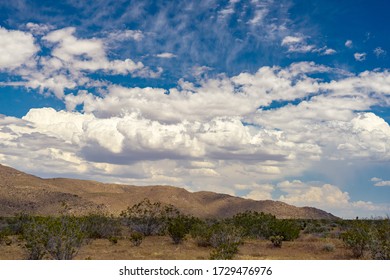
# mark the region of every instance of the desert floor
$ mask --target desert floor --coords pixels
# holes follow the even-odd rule
[[[117,244],[112,244],[106,239],[101,239],[93,240],[88,244],[81,247],[75,259],[82,260],[86,259],[99,260],[149,260],[153,259],[162,260],[208,260],[213,247],[198,247],[192,238],[188,238],[178,245],[173,244],[170,238],[166,236],[153,236],[146,237],[140,246],[136,247],[128,240],[119,240]],[[294,241],[284,241],[281,248],[274,248],[270,241],[262,240],[244,240],[244,244],[240,245],[239,252],[235,255],[234,259],[243,260],[270,259],[283,260],[335,260],[352,259],[350,252],[344,246],[341,240],[333,238],[321,238],[308,234],[304,234]],[[12,245],[0,244],[0,260],[21,260],[26,259],[26,252],[24,248],[23,242],[18,240],[17,237],[12,237]]]

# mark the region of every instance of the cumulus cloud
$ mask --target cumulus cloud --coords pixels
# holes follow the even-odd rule
[[[369,212],[378,214],[382,214],[390,209],[389,205],[376,205],[370,201],[352,201],[348,192],[344,192],[338,187],[334,185],[311,182],[303,182],[299,180],[292,181],[285,181],[278,183],[276,187],[286,194],[281,195],[278,200],[297,206],[312,206],[317,207],[344,217],[350,217],[356,213],[360,212],[365,213]]]
[[[8,30],[0,26],[0,70],[10,69],[11,70],[26,64],[33,62],[32,59],[35,54],[40,50],[35,44],[34,37],[29,33],[13,30]]]
[[[366,60],[367,53],[366,55],[366,53],[356,53],[355,52],[354,57],[356,61],[361,61],[359,62]]]
[[[254,184],[249,186],[241,185],[235,187],[241,188],[245,190],[250,189],[249,193],[243,197],[248,199],[259,200],[272,200],[272,192],[274,191],[275,187],[271,184],[261,184],[263,185],[258,184]]]
[[[309,203],[319,207],[325,205],[337,207],[336,200],[346,209],[375,209],[376,205],[362,201],[352,202],[348,194],[339,187],[331,184],[319,184],[289,181],[272,186],[269,182],[283,181],[288,176],[299,176],[323,160],[344,160],[350,162],[360,160],[377,162],[390,160],[390,127],[384,119],[368,111],[371,106],[388,104],[390,91],[390,74],[386,71],[366,71],[357,75],[309,62],[300,62],[284,67],[261,67],[256,73],[241,73],[232,77],[221,75],[215,78],[203,78],[196,84],[181,79],[177,88],[130,88],[122,86],[106,85],[104,93],[99,95],[83,90],[64,96],[68,111],[59,111],[49,108],[32,109],[21,119],[0,117],[1,161],[17,167],[22,164],[34,171],[38,165],[48,172],[81,172],[90,178],[98,177],[106,181],[115,177],[122,182],[140,184],[173,184],[197,191],[202,186],[210,186],[214,191],[243,194],[252,199],[271,199],[275,190],[283,191],[280,200],[299,205]],[[81,41],[78,50],[66,49],[53,53],[58,57],[51,62],[54,69],[61,64],[63,55],[72,57],[87,49],[97,57],[105,56],[98,40]],[[318,79],[319,73],[334,75],[335,79],[325,80]],[[33,151],[33,156],[24,158],[18,164],[17,159]],[[55,42],[67,36],[65,32],[57,38],[49,38]],[[81,113],[72,111],[79,105],[83,108]]]

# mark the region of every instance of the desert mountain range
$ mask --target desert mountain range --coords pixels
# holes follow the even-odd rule
[[[153,202],[158,201],[176,206],[181,212],[203,218],[209,217],[222,218],[233,216],[234,214],[248,210],[270,213],[279,218],[333,219],[337,217],[322,210],[311,207],[296,207],[279,201],[265,200],[259,201],[206,191],[190,192],[184,189],[170,186],[137,186],[101,183],[95,181],[61,178],[45,179],[25,173],[0,164],[0,216],[11,216],[23,212],[42,215],[54,215],[60,213],[65,202],[74,214],[79,215],[90,213],[99,209],[111,214],[117,215],[123,210],[147,198]]]

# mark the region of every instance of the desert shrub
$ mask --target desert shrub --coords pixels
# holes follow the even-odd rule
[[[200,247],[206,247],[211,246],[210,241],[212,234],[213,233],[211,225],[207,224],[204,220],[194,224],[191,229],[190,232],[191,237],[195,240],[196,244]]]
[[[34,218],[34,217],[28,214],[24,213],[20,213],[13,217],[8,218],[8,226],[13,235],[23,235],[23,231],[26,224],[31,222]]]
[[[142,233],[136,232],[132,232],[129,237],[129,239],[133,245],[134,246],[140,246],[140,245],[142,242],[144,238],[144,235]]]
[[[118,237],[116,236],[109,236],[108,239],[111,244],[113,244],[113,245],[118,243]]]
[[[213,260],[229,260],[233,259],[234,255],[238,252],[238,248],[239,244],[237,243],[229,243],[225,244],[222,244],[215,248],[213,250],[210,255],[210,259]]]
[[[131,230],[139,232],[143,234],[144,236],[157,235],[164,233],[167,225],[167,219],[175,217],[179,215],[179,211],[175,207],[171,205],[163,205],[159,202],[152,203],[149,199],[144,199],[143,201],[128,208],[120,214],[124,221],[126,225],[130,227]]]
[[[271,225],[275,222],[276,218],[275,216],[261,212],[249,211],[244,212],[236,214],[232,219],[232,223],[237,227],[241,227],[244,235],[248,237],[261,238],[269,238],[272,234],[271,229]]]
[[[307,220],[306,222],[306,226],[303,231],[306,234],[312,234],[319,237],[330,237],[331,235],[332,230],[333,230],[338,227],[338,225],[336,221],[328,220]]]
[[[359,258],[363,256],[369,245],[371,239],[371,235],[369,221],[360,220],[356,220],[351,223],[350,228],[341,234],[341,237],[345,245],[351,250],[354,257]]]
[[[390,260],[390,219],[387,217],[386,219],[382,219],[374,222],[371,231],[371,239],[369,243],[369,250],[373,259],[380,260]]]
[[[198,246],[205,247],[211,246],[214,248],[210,255],[210,259],[232,259],[234,255],[238,252],[238,248],[242,241],[244,234],[242,229],[227,221],[214,222],[210,221],[200,221],[198,220],[191,229],[190,233],[192,238],[194,239]]]
[[[323,245],[322,250],[326,252],[333,252],[335,249],[335,245],[332,243],[327,243]]]
[[[234,243],[240,244],[244,235],[243,230],[240,228],[235,226],[235,225],[224,222],[221,222],[214,224],[211,226],[211,230],[210,243],[212,247],[216,248],[224,244],[236,244]]]
[[[292,220],[285,220],[277,219],[274,215],[252,211],[245,211],[247,212],[236,214],[232,219],[232,223],[237,227],[241,227],[245,236],[250,237],[268,239],[272,236],[283,236],[285,241],[286,239],[288,241],[296,239],[299,235],[300,230],[303,224],[298,221]]]
[[[235,226],[235,225],[225,222],[214,223],[210,228],[211,232],[210,240],[209,241],[210,245],[215,248],[210,255],[210,259],[232,259],[234,255],[238,252],[238,248],[242,241],[244,234],[242,229]]]
[[[299,223],[293,220],[289,220],[281,219],[282,220],[275,219],[270,223],[269,236],[265,236],[268,240],[271,236],[282,236],[284,241],[290,241],[294,240],[299,237],[300,230],[300,226]]]
[[[84,230],[89,238],[93,239],[104,238],[110,239],[111,238],[120,236],[121,232],[120,224],[118,219],[112,216],[107,215],[102,213],[92,213],[88,215],[80,218],[80,223],[84,226]]]
[[[176,217],[168,219],[167,225],[167,231],[169,235],[174,243],[175,244],[179,244],[191,230],[192,226],[197,223],[199,219],[194,218],[194,217],[183,215],[179,215]]]
[[[284,239],[284,237],[279,235],[275,235],[277,236],[270,236],[269,239],[271,242],[273,246],[273,247],[280,248],[282,247],[282,242]]]
[[[49,229],[47,223],[44,218],[38,217],[34,217],[27,223],[23,224],[23,232],[22,234],[25,241],[25,247],[28,252],[28,259],[33,260],[40,260],[44,258],[47,254],[46,246],[48,246],[49,234]]]
[[[80,222],[80,220],[72,216],[62,216],[58,217],[34,217],[23,226],[23,237],[26,243],[25,246],[28,252],[28,259],[42,259],[47,256],[53,259],[62,260],[72,260],[86,239],[86,235],[83,230],[83,226]]]
[[[11,230],[7,227],[5,227],[0,230],[0,244],[4,244],[9,246],[10,245],[12,244],[12,240],[10,236],[12,234]]]

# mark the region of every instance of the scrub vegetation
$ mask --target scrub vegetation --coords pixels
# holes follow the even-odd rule
[[[14,217],[0,218],[0,259],[55,259],[59,260],[82,259],[367,259],[386,260],[390,259],[390,221],[388,217],[362,220],[319,220],[279,219],[269,214],[247,211],[226,219],[201,219],[181,213],[175,206],[162,204],[158,202],[153,203],[146,199],[122,211],[120,216],[115,217],[104,213],[94,213],[84,216],[75,216],[68,213],[66,206],[60,214],[55,216],[34,216],[23,214]]]

